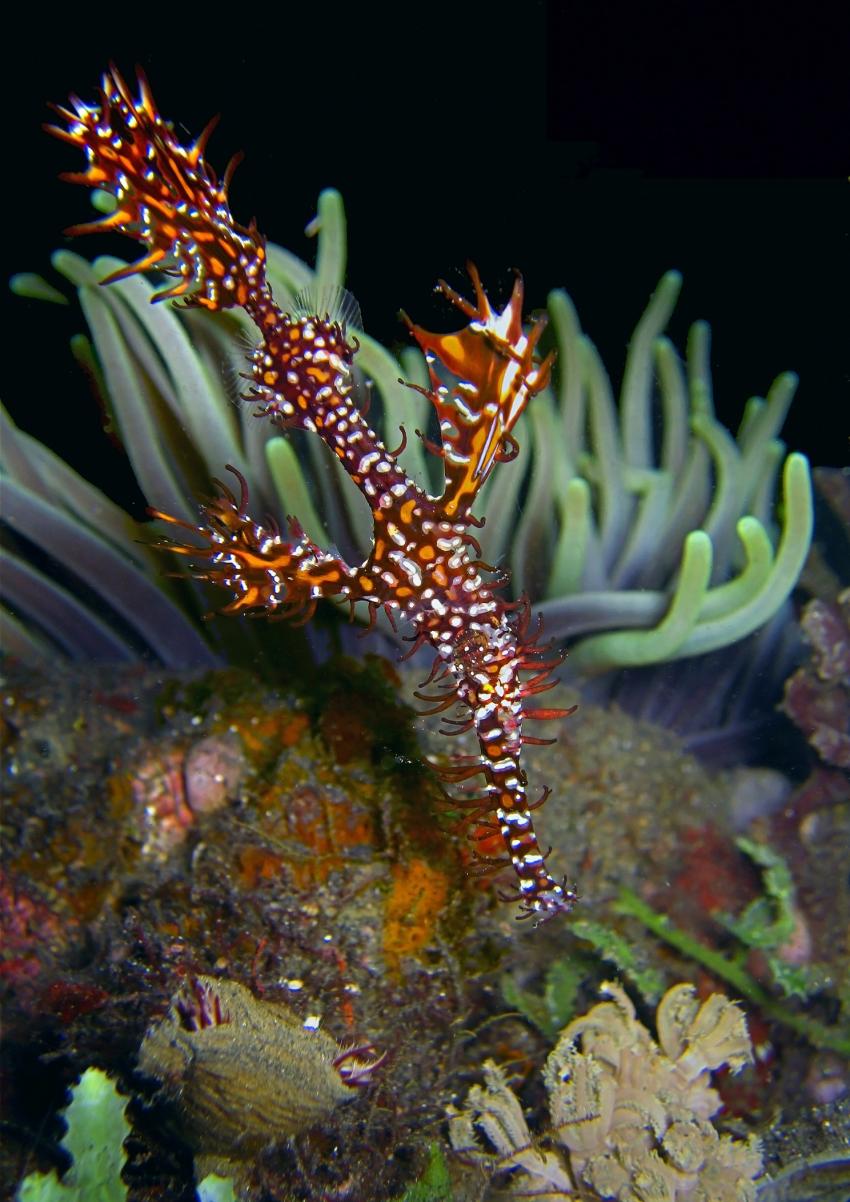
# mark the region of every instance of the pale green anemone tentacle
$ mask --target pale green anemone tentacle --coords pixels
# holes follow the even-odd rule
[[[672,343],[665,337],[659,337],[654,343],[655,361],[662,407],[662,440],[660,465],[675,481],[685,465],[688,445],[688,399],[687,382],[681,362]]]
[[[533,451],[527,411],[517,424],[514,434],[519,446],[518,455],[503,473],[492,472],[475,501],[475,511],[478,516],[486,518],[486,527],[483,533],[482,543],[485,557],[491,564],[500,565],[509,554],[514,531],[521,512],[520,495],[522,485],[533,463]]]
[[[558,289],[549,293],[547,306],[556,341],[559,368],[556,381],[558,402],[562,417],[563,452],[569,476],[574,476],[576,460],[584,445],[585,407],[586,392],[584,381],[584,369],[581,348],[582,337],[580,324],[573,303],[565,291]]]
[[[673,311],[682,286],[682,275],[676,271],[668,271],[661,279],[635,329],[630,342],[626,360],[621,398],[621,424],[623,448],[626,460],[633,466],[642,468],[652,466],[652,435],[651,384],[653,365],[653,347]]]
[[[621,626],[643,628],[659,621],[664,612],[665,594],[653,590],[629,591],[602,593],[577,592],[565,601],[550,601],[542,606],[547,628],[558,636]],[[737,529],[745,557],[744,567],[735,579],[707,591],[698,615],[699,620],[714,619],[731,613],[745,604],[760,591],[774,563],[773,547],[765,529],[758,520],[750,516],[740,520]],[[585,481],[579,480],[572,483],[577,499],[588,489]],[[588,509],[586,514],[587,536],[592,537],[592,514]],[[584,517],[584,507],[589,503],[580,499],[580,515]]]
[[[327,187],[319,195],[316,215],[304,229],[308,236],[320,235],[317,252],[314,284],[317,302],[332,295],[345,284],[347,253],[346,218],[343,200],[339,192]]]
[[[711,483],[709,471],[710,456],[704,444],[695,440],[691,440],[685,465],[676,482],[670,510],[660,531],[654,556],[643,577],[644,583],[662,588],[676,569],[681,552],[683,541],[689,531],[700,526],[711,500]]]
[[[551,513],[558,488],[559,465],[557,451],[559,430],[551,394],[547,390],[536,397],[535,403],[529,410],[530,433],[533,444],[534,471],[530,475],[528,491],[512,540],[513,546],[510,562],[515,592],[539,595],[549,573],[549,561],[551,550]]]
[[[569,653],[571,665],[588,675],[616,667],[652,664],[673,658],[694,629],[707,592],[712,562],[712,540],[702,531],[693,531],[685,541],[679,580],[666,614],[658,626],[650,630],[619,631],[587,638]]]
[[[641,568],[652,556],[652,551],[670,504],[673,482],[667,472],[632,469],[627,474],[631,492],[640,498],[631,527],[620,557],[610,574],[611,584],[618,589],[641,583]]]
[[[49,476],[45,477],[33,461],[27,444],[31,437],[19,430],[2,404],[0,404],[0,466],[2,470],[24,487],[36,492],[52,492]],[[31,440],[35,446],[49,452],[34,440]],[[51,495],[50,500],[55,501],[55,496]]]
[[[643,583],[659,587],[676,568],[682,542],[689,531],[697,527],[704,528],[706,511],[711,502],[710,459],[708,450],[702,442],[685,436],[684,446],[680,443],[675,454],[680,459],[671,506],[665,524],[659,532],[658,551],[643,577]],[[659,382],[662,386],[672,378],[674,391],[663,403],[665,414],[668,406],[677,405],[676,421],[690,427],[691,414],[696,412],[712,419],[714,414],[709,359],[710,331],[706,323],[697,321],[689,329],[686,361],[684,373],[677,357],[669,358],[662,343],[661,360],[667,360],[668,371],[664,375],[659,369]]]
[[[296,295],[314,284],[314,271],[296,255],[273,243],[268,243],[267,248],[267,278],[272,288],[278,304],[285,310],[290,307]],[[244,320],[246,329],[253,329],[250,319],[246,314]]]
[[[28,489],[6,477],[3,483],[4,504],[3,511],[4,520],[14,532],[36,544],[68,571],[87,581],[94,582],[105,600],[148,644],[164,661],[176,665],[214,662],[214,658],[196,630],[172,605],[161,589],[138,568],[102,540],[98,534]]]
[[[587,557],[591,534],[591,510],[592,500],[590,487],[584,479],[577,477],[570,481],[565,491],[558,499],[560,510],[560,532],[553,556],[551,572],[546,596],[555,596],[577,592],[581,588],[584,562]]]
[[[735,437],[740,447],[746,445],[751,435],[752,429],[765,405],[765,399],[755,396],[749,398],[745,403],[738,429]]]
[[[557,452],[548,456],[552,469],[546,475],[546,489],[538,494],[548,514],[566,490],[577,471],[570,455],[563,452],[562,419],[554,389],[549,385],[535,397],[534,402],[523,416],[528,425],[519,425],[520,434],[533,440],[534,459],[539,451],[550,449]],[[532,488],[534,482],[530,480],[529,484]],[[493,472],[490,481],[497,473]]]
[[[31,626],[17,618],[5,608],[0,607],[0,646],[5,654],[31,666],[51,669],[55,667],[56,654],[54,649],[47,640],[38,636]]]
[[[737,439],[746,461],[753,453],[757,453],[759,445],[776,438],[784,423],[798,384],[798,376],[792,372],[784,372],[775,379],[765,399],[755,398],[748,404],[742,430]]]
[[[609,569],[615,560],[628,529],[632,505],[624,486],[624,460],[620,445],[616,417],[616,411],[609,379],[596,349],[589,339],[583,338],[580,346],[586,376],[588,395],[588,426],[595,453],[582,455],[579,464],[580,470],[591,478],[598,488],[599,529],[604,568]]]
[[[368,335],[358,334],[360,347],[355,358],[355,365],[373,381],[380,393],[384,416],[383,427],[389,446],[397,446],[401,436],[398,428],[403,426],[408,435],[406,448],[398,460],[418,485],[426,490],[431,486],[422,442],[414,433],[415,429],[426,430],[429,416],[429,402],[402,382],[403,366],[396,357]]]
[[[138,657],[132,645],[120,638],[110,626],[66,589],[36,569],[20,557],[0,548],[0,597],[31,618],[71,658],[106,660],[113,662],[131,662]]]
[[[744,567],[735,578],[722,585],[709,589],[699,615],[699,621],[703,622],[733,613],[749,602],[759,591],[767,580],[774,562],[773,546],[765,529],[755,517],[748,516],[741,519],[737,524],[736,530],[745,555]]]
[[[139,276],[117,282],[101,291],[126,338],[147,371],[152,373],[160,367],[167,381],[158,385],[201,454],[208,472],[217,472],[238,439],[236,411],[219,380],[212,378],[204,362],[195,350],[173,307],[150,303],[150,289]],[[99,273],[101,262],[110,271],[115,260],[97,260],[94,268]],[[234,464],[244,471],[245,462]]]
[[[18,429],[0,405],[0,483],[8,478],[40,496],[50,505],[63,511],[96,533],[99,539],[108,544],[142,570],[158,572],[161,566],[150,549],[142,543],[143,528],[110,499],[71,469],[61,458],[31,436]]]
[[[740,498],[743,491],[741,461],[737,446],[731,435],[704,409],[693,414],[691,424],[693,432],[707,446],[714,465],[714,483],[713,496],[703,527],[711,538],[715,549],[713,573],[715,579],[722,578],[727,571],[731,552],[731,532],[740,513]]]
[[[192,521],[196,515],[187,497],[187,488],[161,436],[161,418],[158,419],[155,394],[152,385],[137,372],[131,356],[101,290],[85,285],[79,291],[80,303],[98,346],[99,357],[110,394],[113,398],[120,428],[121,439],[145,496],[157,507],[186,521]]]
[[[70,302],[66,296],[36,272],[22,272],[12,276],[9,281],[10,290],[19,297],[63,305],[67,306]]]
[[[783,498],[784,522],[774,562],[759,589],[740,606],[730,612],[699,623],[674,654],[673,659],[702,654],[744,638],[765,623],[785,601],[799,578],[811,540],[813,525],[813,506],[811,482],[808,463],[804,455],[795,453],[788,456],[783,473]]]
[[[772,518],[777,481],[785,456],[786,446],[781,440],[774,439],[764,447],[760,466],[755,477],[752,500],[750,510],[767,528],[772,529],[775,524]]]
[[[91,339],[87,334],[79,333],[71,336],[69,340],[69,348],[76,363],[90,383],[95,393],[104,405],[104,413],[109,414],[108,395],[102,371]]]
[[[713,414],[714,410],[712,381],[710,363],[711,331],[707,322],[698,319],[689,329],[687,344],[687,373],[689,394],[691,398],[698,398],[703,409]]]
[[[68,251],[53,256],[56,269],[78,286],[80,302],[93,334],[100,368],[118,430],[144,494],[152,505],[191,522],[197,513],[193,494],[203,481],[187,477],[192,454],[202,454],[208,475],[221,471],[224,462],[232,462],[244,472],[248,469],[236,440],[236,426],[222,390],[215,385],[170,307],[150,305],[153,288],[144,280],[125,280],[107,289],[99,281],[122,263],[113,259],[98,260],[94,267]],[[178,425],[164,423],[160,409],[164,401]]]
[[[775,446],[791,402],[796,392],[798,377],[793,373],[787,372],[777,377],[755,416],[748,425],[746,436],[738,439],[742,451],[744,479],[751,482],[751,494],[742,496],[742,504],[753,510],[753,495],[760,477],[765,457],[771,458],[771,448]]]
[[[274,437],[265,445],[265,455],[280,503],[280,510],[285,516],[297,519],[311,540],[322,546],[326,546],[333,541],[330,534],[316,510],[305,480],[302,466],[290,440],[282,437]]]

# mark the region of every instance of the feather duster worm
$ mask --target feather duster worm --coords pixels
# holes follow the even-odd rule
[[[469,320],[459,332],[435,335],[405,319],[430,364],[430,386],[423,390],[438,416],[441,445],[427,444],[445,463],[445,488],[440,496],[430,496],[409,478],[373,430],[352,397],[357,339],[349,335],[346,305],[337,298],[300,304],[292,313],[278,308],[266,278],[264,241],[254,225],[240,226],[231,215],[226,192],[234,160],[220,182],[203,156],[211,125],[190,148],[178,144],[172,126],[159,115],[143,76],[136,99],[114,68],[103,79],[100,101],[94,107],[72,97],[73,110],[56,108],[64,124],[51,131],[86,153],[88,169],[65,178],[112,193],[117,203],[113,214],[72,231],[117,230],[142,242],[145,254],[119,275],[155,269],[175,278],[155,299],[175,298],[214,311],[239,306],[259,329],[248,396],[278,427],[314,432],[330,447],[370,506],[374,531],[371,553],[357,566],[314,544],[294,519],[286,532],[251,520],[242,478],[238,494],[222,484],[195,527],[161,512],[155,515],[188,531],[200,544],[174,542],[170,549],[193,560],[193,574],[231,591],[225,613],[251,613],[307,621],[320,598],[342,598],[405,618],[413,627],[412,651],[430,645],[436,657],[426,684],[436,691],[416,693],[433,714],[460,706],[447,734],[474,729],[481,750],[441,771],[448,783],[480,781],[475,793],[456,798],[472,824],[501,834],[506,854],[500,858],[476,857],[482,872],[513,865],[521,916],[542,919],[572,909],[578,894],[550,874],[535,835],[531,811],[545,799],[530,804],[520,755],[523,743],[543,741],[523,733],[525,721],[561,719],[569,710],[528,707],[528,699],[553,686],[549,674],[560,658],[547,659],[526,598],[508,604],[498,594],[504,579],[483,561],[470,527],[481,526],[470,508],[493,467],[517,453],[512,431],[527,404],[547,384],[552,359],[535,353],[546,320],[523,329],[523,283],[518,275],[505,309],[493,310],[472,265],[473,302],[439,282],[439,289]]]

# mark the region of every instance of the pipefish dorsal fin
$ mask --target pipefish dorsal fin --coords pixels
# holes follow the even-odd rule
[[[290,314],[294,319],[314,318],[334,324],[338,324],[343,330],[362,329],[362,318],[359,304],[351,292],[341,285],[321,285],[314,283],[300,290],[294,297]]]

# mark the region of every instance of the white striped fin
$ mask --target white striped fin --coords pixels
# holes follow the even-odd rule
[[[319,288],[314,284],[301,290],[295,295],[290,315],[295,318],[316,318],[338,324],[344,329],[362,329],[362,319],[358,302],[351,292],[340,285],[330,285]]]

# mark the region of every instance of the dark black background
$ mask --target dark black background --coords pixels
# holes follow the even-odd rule
[[[114,17],[106,10],[62,18],[22,13],[19,32],[7,32],[4,83],[4,271],[49,270],[49,252],[64,243],[62,227],[90,216],[86,195],[56,179],[58,171],[80,168],[80,156],[40,132],[47,100],[63,102],[71,90],[93,100],[101,69],[111,58],[128,75],[138,61],[146,70],[161,111],[194,136],[215,111],[223,115],[207,156],[220,169],[240,147],[247,155],[232,184],[232,209],[242,222],[254,214],[267,236],[310,258],[312,246],[303,233],[321,187],[332,183],[344,193],[349,218],[349,285],[361,302],[366,329],[387,343],[404,338],[396,316],[402,306],[426,326],[452,325],[431,287],[439,275],[458,285],[466,258],[475,259],[494,297],[504,299],[513,266],[523,269],[531,307],[543,305],[549,287],[567,287],[617,386],[628,336],[660,274],[670,266],[683,270],[686,285],[670,330],[680,348],[693,318],[711,320],[717,408],[733,429],[747,396],[762,394],[778,371],[796,369],[802,384],[785,432],[788,442],[820,463],[846,464],[848,454],[848,253],[850,145],[846,26],[823,6],[780,14],[772,4],[733,6],[565,3],[342,7],[247,6],[210,11],[186,4]],[[100,437],[96,411],[65,348],[67,335],[82,327],[79,314],[7,296],[4,398],[20,423],[50,441],[71,462],[122,496],[121,458]],[[134,253],[132,243],[95,237],[76,242],[81,253]]]

